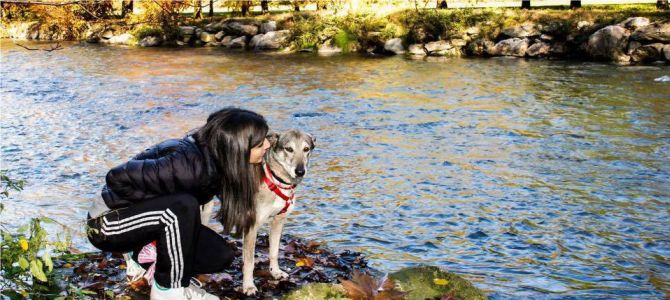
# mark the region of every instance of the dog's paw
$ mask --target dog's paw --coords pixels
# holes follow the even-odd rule
[[[270,270],[271,274],[275,280],[284,280],[289,278],[289,275],[285,272],[279,269],[272,269]]]
[[[254,296],[257,292],[258,291],[255,285],[253,284],[249,285],[243,285],[243,293],[248,296]]]

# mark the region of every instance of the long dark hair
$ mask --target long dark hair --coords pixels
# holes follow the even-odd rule
[[[250,163],[250,149],[264,141],[269,128],[263,116],[257,113],[240,108],[228,107],[212,113],[208,118],[206,124],[196,131],[195,136],[198,142],[209,149],[221,178],[221,207],[216,217],[222,224],[224,234],[230,234],[235,227],[235,234],[246,233],[255,223],[255,211],[254,198],[257,192],[262,172],[260,165]]]

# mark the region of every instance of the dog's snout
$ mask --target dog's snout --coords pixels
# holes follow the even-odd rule
[[[299,177],[300,177],[304,176],[305,172],[305,169],[303,168],[296,168],[295,170],[295,174]]]

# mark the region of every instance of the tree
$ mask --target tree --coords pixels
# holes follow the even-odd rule
[[[581,6],[581,0],[571,0],[570,4],[570,8],[573,9],[580,8]]]
[[[208,16],[211,17],[213,17],[214,13],[214,0],[210,0],[209,3],[209,12]]]
[[[252,5],[252,1],[248,0],[245,0],[241,2],[241,10],[242,16],[246,16],[248,12],[249,12]]]
[[[663,10],[667,10],[669,8],[669,4],[668,0],[657,0],[657,4],[656,5],[657,9]]]
[[[530,0],[522,0],[521,7],[523,9],[530,9]]]
[[[261,6],[262,14],[266,14],[269,13],[268,0],[261,0]]]
[[[448,8],[447,1],[445,0],[437,0],[436,7],[439,9],[446,9]]]
[[[122,17],[124,17],[129,13],[131,13],[132,14],[134,10],[134,0],[122,0]]]
[[[193,16],[194,18],[198,19],[202,18],[202,0],[194,0],[194,6],[193,4],[194,9]]]

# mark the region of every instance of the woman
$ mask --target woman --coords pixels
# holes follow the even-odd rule
[[[222,203],[217,219],[221,222],[226,234],[234,229],[238,233],[245,233],[255,222],[254,197],[257,191],[261,176],[260,164],[269,144],[265,137],[268,131],[267,123],[262,116],[252,111],[235,108],[225,108],[210,115],[205,125],[183,139],[165,141],[148,149],[131,160],[110,170],[107,175],[101,198],[96,199],[89,210],[87,235],[94,246],[104,251],[129,252],[137,253],[144,246],[156,240],[157,258],[150,299],[219,299],[200,288],[201,284],[191,277],[199,274],[219,272],[231,264],[234,254],[220,235],[200,223],[200,213],[199,206],[208,203],[216,195]]]

